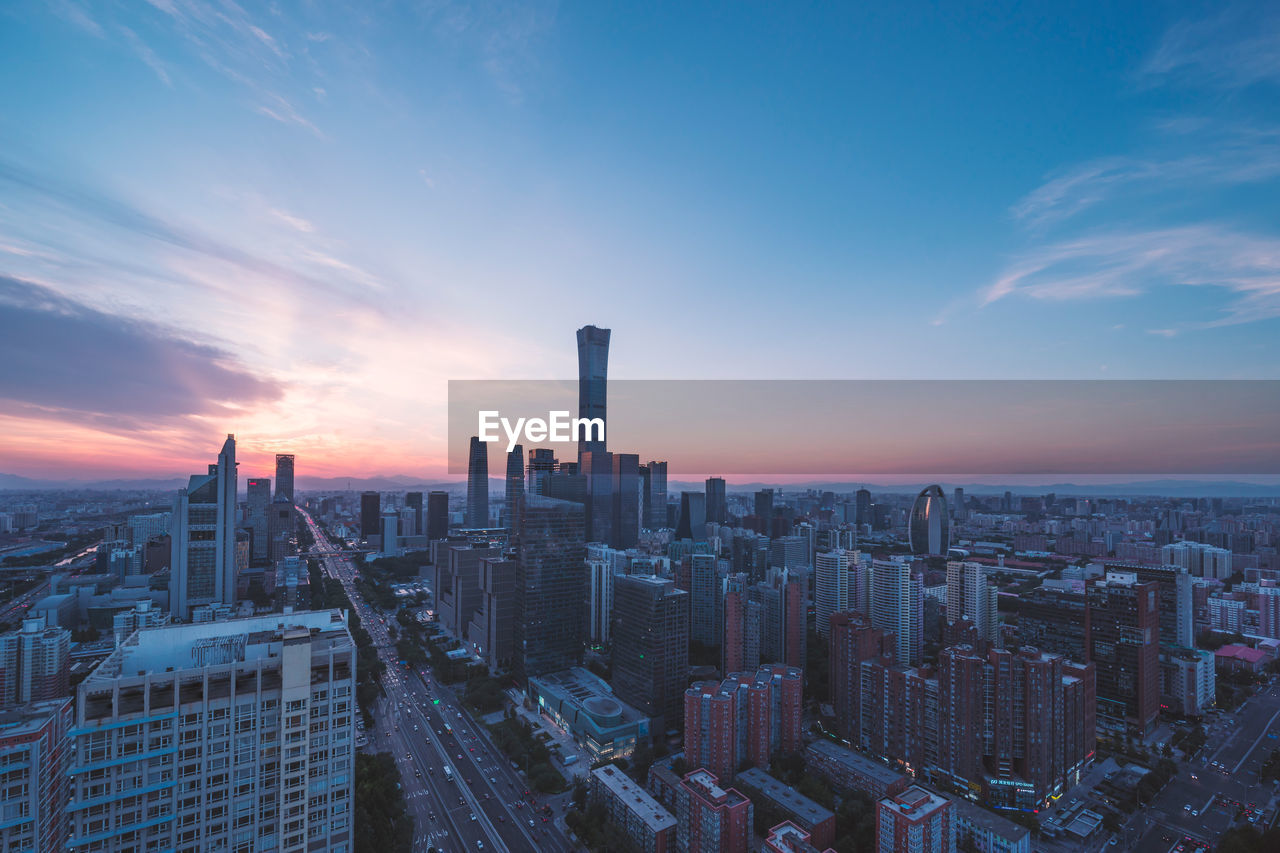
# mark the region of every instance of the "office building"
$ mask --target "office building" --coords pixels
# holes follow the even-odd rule
[[[295,458],[294,454],[275,454],[275,461],[276,497],[283,496],[291,506],[295,503],[295,489],[294,484]]]
[[[706,528],[706,517],[705,494],[685,491],[681,493],[679,515],[675,535],[675,539],[682,540],[704,541],[707,537]]]
[[[513,626],[516,607],[514,589],[517,568],[515,560],[493,557],[480,557],[478,571],[480,593],[480,607],[474,614],[467,635],[468,640],[491,670],[508,670],[512,665],[514,655]]]
[[[405,525],[409,529],[404,529],[402,535],[411,536],[426,536],[423,493],[419,491],[406,492],[405,505],[412,522],[411,526]]]
[[[1088,632],[1088,660],[1096,666],[1099,728],[1115,734],[1133,733],[1144,737],[1155,726],[1159,712],[1159,585],[1154,582],[1140,583],[1135,576],[1110,573],[1106,580],[1095,583],[1087,589],[1089,613]]]
[[[235,554],[235,524],[237,513],[237,479],[234,436],[228,435],[215,464],[209,465],[208,474],[191,476],[187,488],[179,491],[173,510],[171,536],[171,609],[177,619],[188,619],[193,608],[213,604],[232,605],[235,600],[236,575]]]
[[[865,525],[869,526],[872,524],[871,493],[866,488],[855,491],[855,512],[856,521],[859,526]]]
[[[721,788],[717,775],[705,769],[697,769],[685,775],[677,789],[677,848],[684,853],[749,853],[754,813],[751,801],[734,788]]]
[[[588,582],[587,625],[587,636],[589,644],[595,647],[604,647],[610,642],[612,614],[614,603],[614,568],[608,561],[601,559],[594,559],[589,556],[586,562]]]
[[[674,853],[676,847],[677,819],[642,788],[615,767],[610,765],[593,770],[590,779],[589,799],[591,803],[601,805],[613,826],[618,828],[639,853]]]
[[[872,625],[882,631],[893,634],[896,645],[894,656],[899,663],[909,665],[919,663],[923,641],[923,587],[920,577],[913,574],[911,563],[903,559],[877,559],[872,562],[870,605]]]
[[[772,489],[761,489],[754,494],[754,515],[762,526],[760,532],[768,535],[770,531],[769,525],[774,514],[774,493]]]
[[[946,555],[949,547],[950,522],[946,500],[941,488],[936,485],[931,485],[920,492],[912,507],[909,520],[909,539],[912,552],[919,555]]]
[[[360,507],[360,528],[361,538],[368,541],[374,536],[380,534],[381,512],[381,497],[379,492],[373,491],[366,491],[361,494]]]
[[[516,582],[515,659],[517,676],[523,678],[564,669],[581,664],[585,638],[586,577],[583,567],[585,556],[585,524],[582,504],[531,495],[526,497],[518,524],[515,545],[518,566]]]
[[[513,528],[518,512],[518,502],[522,499],[525,492],[525,465],[524,450],[522,445],[516,444],[507,455],[504,501],[504,526],[509,529]]]
[[[41,618],[25,618],[19,631],[0,635],[0,708],[62,698],[69,696],[70,633],[63,628],[49,625]]]
[[[618,697],[653,718],[655,734],[678,728],[683,722],[683,692],[688,679],[689,593],[676,588],[671,580],[649,575],[622,575],[614,578],[612,685]]]
[[[254,562],[260,563],[268,560],[269,548],[268,516],[272,499],[271,480],[264,478],[250,478],[247,482],[247,521],[251,534],[251,557]]]
[[[954,813],[949,799],[918,786],[913,786],[897,794],[878,800],[876,808],[876,848],[879,853],[955,853]]]
[[[726,484],[724,478],[712,477],[705,480],[704,503],[707,522],[724,525],[727,521],[727,507]]]
[[[431,585],[435,594],[437,619],[441,627],[460,640],[468,639],[467,628],[483,605],[483,587],[481,575],[481,560],[486,559],[499,559],[503,555],[500,548],[476,542],[443,543],[435,551],[435,558],[431,566]]]
[[[719,644],[719,629],[717,619],[720,607],[719,596],[721,586],[720,561],[714,554],[693,554],[688,557],[691,599],[690,608],[691,620],[690,639],[706,646],[714,646]]]
[[[426,524],[426,534],[428,541],[440,540],[447,537],[449,524],[448,493],[443,491],[432,491],[427,495]]]
[[[967,518],[967,508],[965,500],[964,489],[957,486],[954,490],[951,509],[957,522],[964,522]]]
[[[470,440],[468,463],[466,508],[464,525],[470,529],[488,528],[489,511],[488,498],[488,445],[474,435]]]
[[[650,461],[643,467],[647,472],[647,479],[642,480],[645,487],[644,496],[644,512],[643,527],[653,530],[667,527],[666,521],[668,494],[667,461]]]
[[[529,699],[539,711],[572,736],[575,742],[585,749],[592,764],[631,756],[638,745],[651,741],[651,719],[643,712],[620,700],[601,678],[580,666],[529,677],[527,688]]]
[[[36,702],[0,712],[0,790],[0,850],[22,853],[60,853],[66,849],[67,826],[67,773],[70,757],[69,733],[73,722],[72,703],[66,698]]]
[[[380,556],[397,556],[399,552],[399,513],[392,509],[381,514],[379,530],[379,539],[380,545],[379,552]]]
[[[589,452],[601,453],[607,450],[605,427],[607,423],[607,372],[610,335],[610,330],[588,325],[577,330],[577,338],[579,373],[579,418],[589,421],[600,421],[600,429],[588,429],[579,437],[579,460],[581,465],[582,454]]]
[[[277,494],[270,506],[268,518],[268,556],[271,563],[276,563],[295,553],[294,522],[294,507],[283,494]]]
[[[75,715],[75,763],[71,770],[70,847],[78,851],[171,850],[192,853],[207,850],[274,850],[286,853],[351,851],[353,823],[356,651],[343,614],[334,611],[283,614],[139,630],[108,656],[78,688]]]

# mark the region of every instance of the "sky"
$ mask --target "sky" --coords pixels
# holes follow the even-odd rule
[[[204,469],[228,432],[237,434],[243,476],[269,475],[272,452],[296,452],[299,476],[443,475],[448,380],[569,378],[576,374],[574,329],[588,323],[612,328],[611,379],[1152,379],[1280,378],[1280,7],[1273,3],[992,3],[950,10],[933,4],[697,3],[246,3],[175,0],[17,2],[0,5],[0,473],[37,477],[171,476]]]

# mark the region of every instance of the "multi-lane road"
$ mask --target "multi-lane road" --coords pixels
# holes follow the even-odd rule
[[[549,815],[539,811],[544,805],[538,795],[528,792],[524,781],[465,709],[453,691],[435,681],[430,673],[408,670],[400,665],[384,619],[360,598],[355,587],[355,570],[346,554],[333,547],[309,514],[300,511],[300,517],[313,534],[312,556],[320,560],[325,573],[341,582],[387,668],[382,684],[386,696],[378,702],[369,749],[392,753],[400,770],[406,800],[415,823],[415,853],[432,848],[443,851],[514,851],[536,850],[561,853],[574,850]]]

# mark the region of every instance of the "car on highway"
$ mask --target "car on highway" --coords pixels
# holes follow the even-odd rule
[[[475,821],[478,819],[473,811],[471,814],[470,812],[470,819],[471,821]]]

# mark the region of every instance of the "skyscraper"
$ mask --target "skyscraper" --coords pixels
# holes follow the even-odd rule
[[[949,547],[949,531],[950,523],[946,501],[940,486],[931,485],[920,492],[912,507],[909,523],[909,535],[911,551],[916,554],[945,555]]]
[[[1087,637],[1089,659],[1096,667],[1099,728],[1123,735],[1126,731],[1145,736],[1155,726],[1159,712],[1159,585],[1154,582],[1140,583],[1134,575],[1111,574],[1088,588],[1089,629]]]
[[[427,510],[426,533],[428,540],[436,540],[445,538],[448,533],[449,512],[448,507],[448,493],[443,491],[431,491],[427,497]]]
[[[615,549],[625,549],[637,547],[641,522],[641,496],[638,454],[611,453],[612,475],[611,535],[609,544]]]
[[[713,554],[694,554],[687,557],[690,561],[691,622],[690,639],[706,646],[713,646],[719,644],[719,629],[716,616],[718,611],[717,600],[720,590],[719,559]]]
[[[773,504],[774,494],[772,489],[763,489],[756,492],[754,496],[754,513],[762,527],[760,531],[768,536],[770,521],[773,515]]]
[[[707,537],[706,530],[706,517],[705,494],[685,491],[681,493],[680,514],[675,534],[675,539],[682,540],[704,541]]]
[[[723,478],[713,477],[705,480],[705,500],[706,520],[711,523],[720,524],[726,524],[727,518],[726,485]]]
[[[361,538],[367,540],[371,537],[380,533],[381,505],[379,492],[373,491],[366,491],[361,494],[360,509],[360,516]]]
[[[956,522],[961,522],[967,519],[967,508],[965,500],[964,491],[963,487],[955,487],[953,495],[952,508]]]
[[[252,535],[251,556],[254,561],[263,561],[268,558],[269,548],[268,515],[272,499],[271,480],[266,478],[250,478],[247,482],[247,495],[248,525]]]
[[[644,493],[644,514],[643,527],[650,529],[660,529],[667,526],[667,502],[668,498],[667,473],[667,463],[663,461],[650,461],[645,465],[648,475],[644,482],[646,489]]]
[[[588,325],[577,330],[577,337],[579,372],[579,418],[591,420],[598,419],[606,424],[607,376],[610,330]],[[607,434],[600,438],[594,430],[589,430],[579,438],[579,463],[584,452],[602,453],[607,450]]]
[[[488,444],[474,435],[470,441],[467,484],[467,499],[465,517],[465,526],[473,529],[487,527],[489,517],[488,494]]]
[[[276,496],[283,495],[291,505],[295,503],[294,481],[295,461],[295,454],[276,454],[275,458]]]
[[[209,465],[208,474],[191,476],[187,489],[180,490],[174,504],[171,533],[171,610],[176,619],[188,619],[193,607],[217,603],[231,605],[235,600],[235,522],[237,511],[237,479],[234,435],[228,435],[215,464]]]
[[[856,491],[855,496],[855,514],[856,522],[859,526],[872,524],[871,505],[871,492],[864,488]]]
[[[655,719],[652,729],[658,735],[683,724],[683,691],[688,676],[689,594],[675,587],[671,580],[648,575],[619,575],[614,580],[612,686],[618,698]]]
[[[413,520],[413,532],[404,531],[404,535],[425,536],[423,493],[419,491],[406,492],[405,503],[406,508],[410,510]]]
[[[505,526],[509,529],[514,528],[515,520],[518,514],[518,504],[525,492],[524,481],[525,456],[522,444],[516,444],[508,453],[507,458],[504,501],[505,507]]]
[[[585,548],[585,524],[582,504],[533,495],[524,500],[515,540],[517,558],[515,644],[516,674],[523,679],[581,664],[585,635],[586,574],[584,570]]]
[[[284,853],[336,853],[353,849],[356,650],[342,613],[324,610],[140,630],[107,657],[77,689],[74,765],[69,772],[72,802],[95,806],[71,810],[70,850],[117,850],[128,836],[134,849],[275,850]],[[107,756],[136,756],[130,761]]]

